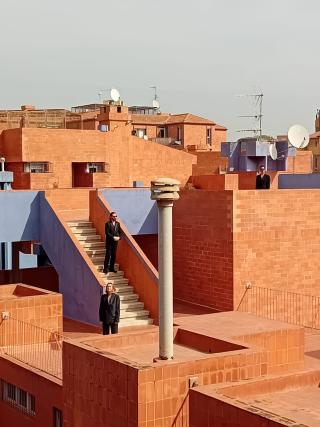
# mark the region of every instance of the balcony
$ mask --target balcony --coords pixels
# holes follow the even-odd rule
[[[159,143],[159,144],[168,146],[172,145],[176,145],[180,146],[182,145],[182,141],[179,141],[174,138],[168,137],[164,138],[159,137],[155,138],[150,138],[149,140],[153,142]]]

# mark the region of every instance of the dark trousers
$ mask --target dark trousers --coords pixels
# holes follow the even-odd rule
[[[114,323],[110,324],[103,322],[102,326],[103,328],[103,335],[109,335],[110,333],[110,328],[111,330],[111,334],[117,334],[118,332],[118,323]]]
[[[106,272],[115,270],[114,266],[116,258],[116,254],[118,242],[106,240],[106,253],[104,263],[104,271]]]

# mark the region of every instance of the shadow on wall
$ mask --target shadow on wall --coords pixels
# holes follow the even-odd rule
[[[40,208],[40,192],[9,191],[11,192],[0,192],[0,204],[1,208],[0,221],[0,241],[5,242],[30,241],[39,240]]]
[[[150,199],[150,188],[133,188],[131,189],[107,189],[101,191],[104,199],[114,212],[115,210],[123,223],[124,223],[131,235],[139,235],[158,234],[158,214],[156,202]]]
[[[98,312],[102,288],[98,279],[84,257],[86,254],[81,252],[82,248],[72,237],[72,233],[67,231],[62,221],[46,199],[44,192],[41,199],[40,234],[41,232],[40,240],[51,261],[59,275],[59,291],[63,294],[64,308],[64,316],[73,319],[92,324],[99,324]]]

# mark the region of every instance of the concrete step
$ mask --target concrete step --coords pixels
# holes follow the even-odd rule
[[[70,227],[70,228],[75,235],[87,235],[96,234],[96,229],[94,228]]]
[[[101,265],[103,266],[104,261],[105,257],[104,256],[100,256],[94,255],[95,256],[90,256],[92,262],[97,266],[101,266]]]
[[[124,304],[133,302],[137,302],[139,298],[137,294],[131,293],[129,294],[119,294],[120,300],[122,305],[123,302]]]
[[[126,318],[119,323],[119,326],[120,328],[125,327],[137,326],[148,325],[152,325],[153,323],[153,319],[145,318],[147,319],[142,319]]]
[[[122,310],[127,311],[132,311],[134,310],[139,311],[144,310],[144,305],[142,302],[138,301],[133,301],[132,303],[129,299],[129,301],[125,301],[121,302],[121,312]]]
[[[139,310],[131,311],[123,310],[121,309],[120,315],[120,319],[126,319],[133,318],[135,319],[148,318],[149,314],[149,311],[145,310],[143,310],[137,311]]]
[[[98,269],[100,276],[102,276],[102,278],[113,279],[121,278],[124,277],[124,272],[120,270],[119,270],[115,273],[110,273],[112,272],[107,273],[107,275],[102,271],[103,267],[102,265],[102,268]]]
[[[101,241],[96,241],[92,242],[88,241],[82,241],[80,242],[82,246],[86,249],[99,249],[104,248],[105,250],[105,244],[104,242],[100,240]]]
[[[99,235],[93,234],[91,235],[75,235],[79,241],[90,242],[101,242],[101,237]]]
[[[103,280],[105,284],[110,283],[110,282],[114,285],[118,285],[118,286],[122,285],[126,285],[129,284],[129,280],[127,278],[121,277],[119,278],[112,279],[104,278]]]
[[[98,257],[100,256],[104,258],[105,256],[106,251],[104,247],[102,248],[96,248],[98,249],[93,248],[87,249],[89,248],[84,248],[86,249],[86,253],[91,257],[98,256]]]
[[[124,286],[115,286],[116,291],[118,294],[122,294],[133,293],[134,289],[132,286],[126,285],[122,285]]]
[[[70,227],[77,227],[75,228],[82,227],[88,227],[92,228],[92,222],[88,221],[79,221],[73,220],[75,221],[67,221],[67,223],[69,226]]]

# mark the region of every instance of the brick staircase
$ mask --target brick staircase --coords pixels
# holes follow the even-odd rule
[[[84,220],[75,220],[66,222],[90,258],[93,264],[103,279],[105,283],[113,283],[120,298],[121,304],[120,322],[119,327],[148,325],[153,323],[153,320],[149,318],[149,311],[145,310],[143,302],[139,302],[139,296],[134,291],[133,287],[129,285],[129,281],[124,276],[124,272],[120,270],[118,264],[115,265],[117,272],[105,274],[103,272],[103,268],[105,253],[105,244],[97,233],[91,222]]]

